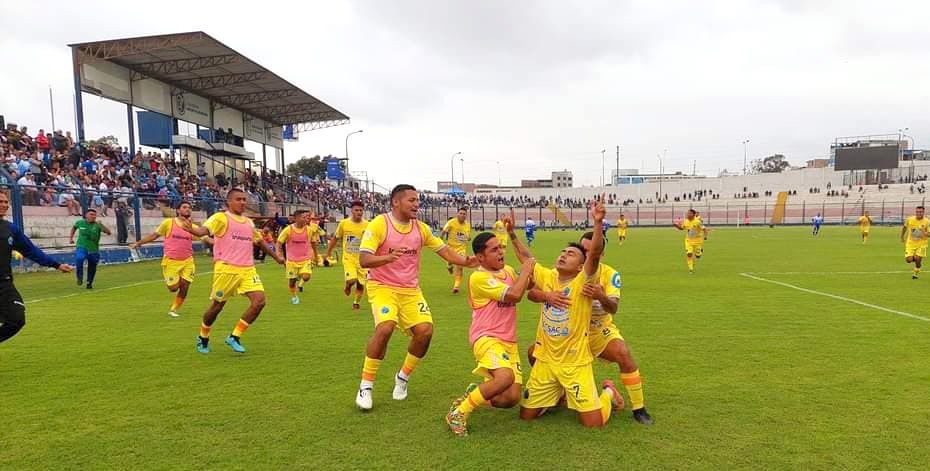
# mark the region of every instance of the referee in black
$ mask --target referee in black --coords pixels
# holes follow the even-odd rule
[[[53,268],[66,273],[72,271],[72,266],[58,263],[33,244],[20,228],[2,218],[6,216],[10,203],[7,192],[0,191],[0,344],[17,334],[25,326],[25,306],[22,298],[13,283],[11,260],[13,250],[17,251],[25,257],[40,265]]]

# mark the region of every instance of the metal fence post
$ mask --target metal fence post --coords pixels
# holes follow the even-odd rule
[[[140,198],[136,197],[137,198],[133,198],[133,216],[135,228],[135,240],[138,241],[141,239],[141,209]]]
[[[728,202],[725,202],[725,224],[728,225],[729,223],[729,213]]]
[[[804,201],[802,201],[802,217],[800,223],[803,224],[806,220],[806,200]]]
[[[17,184],[14,183],[11,187],[11,202],[13,213],[13,221],[24,233],[28,234],[24,225],[23,206],[21,191],[21,187]]]
[[[841,225],[845,225],[845,201],[841,201]]]
[[[653,208],[654,224],[652,225],[656,226],[658,225],[657,220],[657,205],[658,203],[657,202],[653,204]]]
[[[884,224],[885,220],[885,201],[883,198],[882,202],[881,217],[881,223]]]

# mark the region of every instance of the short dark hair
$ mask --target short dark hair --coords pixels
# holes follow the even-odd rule
[[[459,207],[457,211],[458,212],[465,211],[466,213],[468,212],[468,208],[466,207]]]
[[[186,204],[190,206],[192,206],[191,202],[186,200],[182,200],[177,204],[175,209],[179,209],[181,206]]]
[[[922,205],[918,205],[915,209],[924,209],[926,208]]]
[[[584,240],[589,240],[593,241],[593,235],[594,235],[593,231],[589,231],[584,233],[579,241]],[[605,247],[607,241],[607,237],[605,235],[602,240],[602,248]]]
[[[578,249],[582,254],[585,259],[587,258],[587,252],[581,244],[575,242],[571,242],[567,244],[567,248],[570,247]]]
[[[350,207],[354,208],[355,207],[360,207],[364,208],[364,204],[360,201],[359,200],[355,200],[351,202]]]
[[[232,195],[236,193],[241,193],[245,194],[246,192],[243,190],[239,188],[233,188],[228,191],[227,196],[227,200],[229,200]]]
[[[393,188],[390,195],[390,199],[392,200],[400,194],[406,191],[417,191],[413,185],[407,184],[399,184]]]
[[[490,232],[482,232],[475,237],[472,241],[472,249],[474,254],[478,254],[484,251],[487,247],[488,242],[496,236]]]
[[[95,213],[97,212],[95,209],[91,208],[89,209],[87,209],[84,214],[85,214],[86,217],[86,213],[87,214],[91,212]]]
[[[292,215],[295,218],[300,216],[305,213],[307,213],[310,211],[302,209],[298,209],[297,211],[296,209]]]

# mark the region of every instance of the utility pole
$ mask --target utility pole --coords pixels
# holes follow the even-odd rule
[[[619,175],[620,157],[620,147],[618,144],[616,147],[616,167],[615,184],[619,186],[619,181],[620,173]]]

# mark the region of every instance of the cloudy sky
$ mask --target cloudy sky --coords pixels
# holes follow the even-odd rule
[[[908,126],[919,147],[930,146],[930,1],[823,1],[817,0],[699,1],[434,1],[175,2],[0,0],[0,46],[4,58],[0,71],[0,115],[34,129],[49,127],[48,86],[54,88],[57,127],[73,130],[72,81],[68,43],[186,31],[203,30],[352,117],[352,125],[304,133],[298,143],[286,143],[288,162],[303,155],[344,154],[345,133],[362,128],[365,133],[351,137],[351,169],[364,170],[385,188],[403,181],[434,190],[436,181],[450,179],[450,155],[463,152],[465,181],[497,183],[518,184],[521,178],[547,178],[551,169],[572,169],[579,185],[597,184],[601,177],[601,149],[607,149],[607,173],[615,166],[616,145],[621,146],[621,167],[657,171],[659,154],[665,153],[665,169],[709,174],[742,168],[744,139],[749,139],[750,158],[782,152],[795,164],[829,154],[829,143],[837,136],[891,133]],[[114,134],[126,143],[125,107],[85,95],[87,135]],[[461,162],[455,161],[455,179],[461,181]]]

